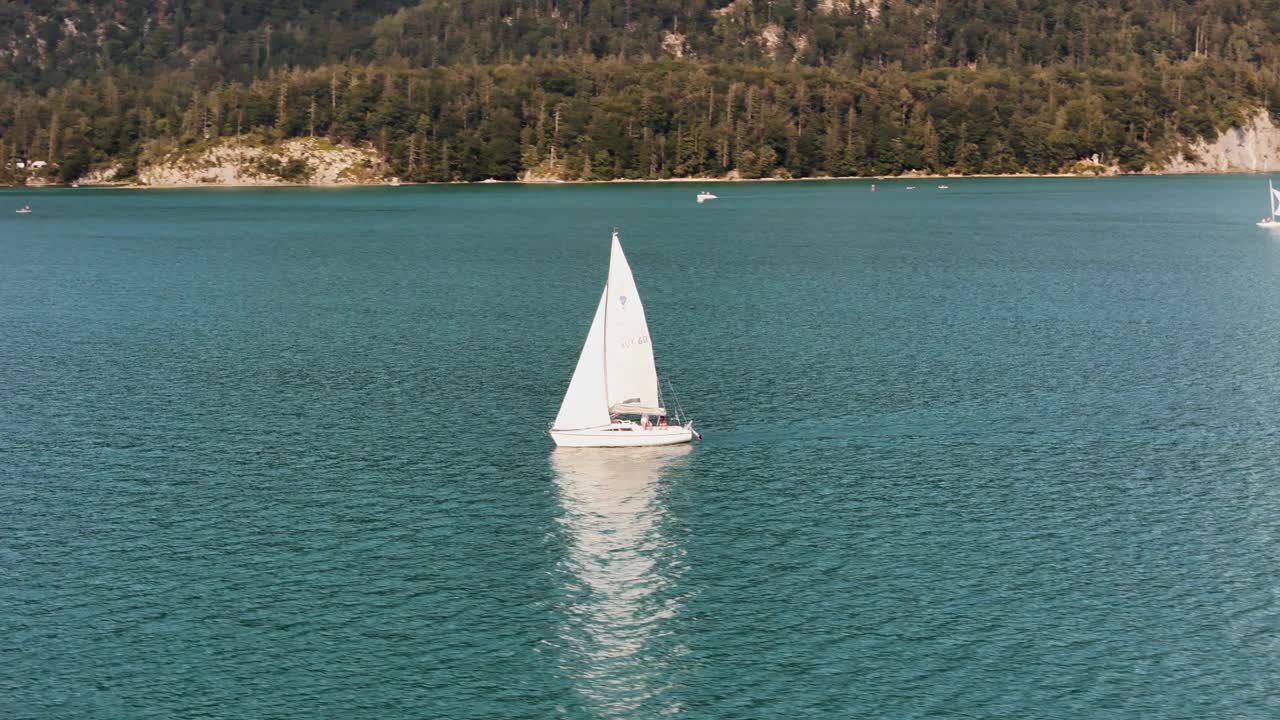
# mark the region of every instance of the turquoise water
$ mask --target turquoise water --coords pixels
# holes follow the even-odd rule
[[[994,718],[1273,718],[1280,714],[1280,472],[1280,237],[1252,225],[1266,209],[1260,177],[954,180],[945,192],[928,183],[802,182],[709,185],[722,199],[696,206],[694,184],[215,191],[15,190],[0,192],[0,712],[6,718],[624,718],[971,717]],[[554,416],[601,289],[611,226],[618,225],[645,300],[660,367],[707,439],[699,445],[647,452],[555,452],[543,431]]]

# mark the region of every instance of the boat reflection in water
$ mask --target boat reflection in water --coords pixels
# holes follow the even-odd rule
[[[661,532],[665,510],[656,496],[663,473],[682,462],[692,447],[681,445],[653,448],[597,450],[559,449],[551,453],[569,546],[565,564],[570,602],[561,634],[569,649],[564,664],[579,692],[598,715],[608,717],[634,716],[642,707],[647,715],[680,710],[664,697],[662,684],[673,675],[664,665],[673,662],[682,651],[674,637],[663,630],[661,621],[678,613],[681,597],[678,587],[679,548]]]

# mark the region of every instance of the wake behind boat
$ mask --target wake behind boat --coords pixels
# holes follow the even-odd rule
[[[1277,217],[1280,212],[1280,190],[1275,189],[1270,179],[1268,180],[1270,211],[1269,215],[1263,218],[1255,224],[1261,228],[1275,229],[1280,228],[1280,219]]]
[[[628,447],[670,445],[690,442],[697,435],[690,422],[680,425],[679,411],[670,423],[662,403],[653,351],[643,307],[629,266],[615,230],[612,236],[608,277],[579,359],[558,414],[548,432],[558,447]]]

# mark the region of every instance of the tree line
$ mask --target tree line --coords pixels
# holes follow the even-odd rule
[[[527,175],[568,179],[888,175],[914,171],[975,173],[1058,172],[1093,154],[1127,171],[1158,162],[1190,138],[1209,137],[1261,108],[1280,114],[1277,44],[1267,39],[1280,29],[1280,1],[1137,2],[1118,9],[1109,3],[990,0],[939,3],[847,0],[611,0],[499,0],[354,3],[348,0],[169,2],[158,19],[152,3],[118,0],[82,3],[68,16],[38,15],[46,0],[33,1],[25,13],[0,0],[0,17],[37,34],[44,59],[18,71],[14,54],[0,58],[0,181],[21,181],[15,160],[47,160],[46,173],[69,182],[93,167],[113,163],[127,180],[155,147],[197,149],[230,137],[264,145],[302,136],[372,146],[385,158],[385,173],[413,181],[514,179]],[[116,13],[107,30],[90,32],[110,10]]]

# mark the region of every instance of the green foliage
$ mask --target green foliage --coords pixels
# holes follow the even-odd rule
[[[276,157],[266,156],[255,161],[255,168],[259,173],[288,182],[306,182],[312,174],[312,170],[304,159],[297,158],[291,159],[283,162]]]
[[[850,2],[718,0],[587,0],[562,4],[520,0],[319,0],[144,3],[130,0],[0,2],[0,45],[12,49],[0,58],[0,144],[6,158],[47,159],[65,181],[109,160],[121,163],[120,177],[136,175],[141,146],[163,140],[177,149],[228,136],[263,144],[312,135],[375,147],[386,159],[381,172],[416,181],[515,179],[527,173],[575,179],[696,177],[735,173],[743,177],[890,174],[912,171],[982,173],[1061,171],[1094,154],[1127,170],[1141,170],[1193,137],[1210,137],[1261,108],[1280,113],[1280,0],[1135,0],[1122,5],[1021,0]],[[263,173],[290,180],[308,177],[306,165],[264,161]]]

